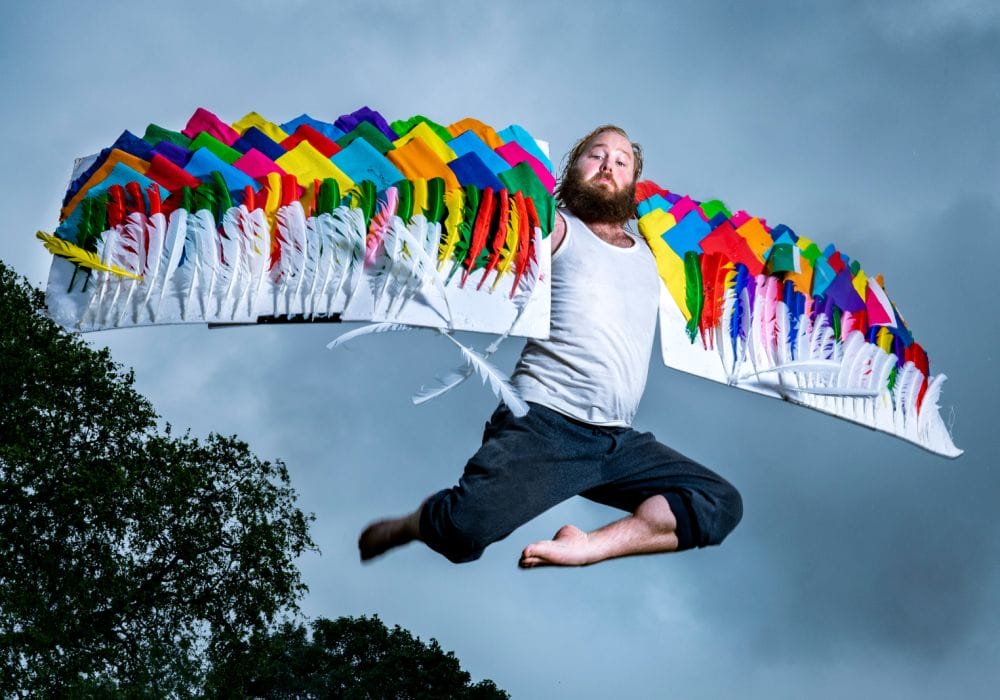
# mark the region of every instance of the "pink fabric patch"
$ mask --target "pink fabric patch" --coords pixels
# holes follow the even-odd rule
[[[255,179],[262,179],[266,178],[267,174],[274,172],[280,175],[286,175],[285,171],[272,160],[256,149],[251,148],[246,153],[233,163],[233,166]]]
[[[230,146],[240,138],[240,134],[228,124],[224,122],[211,112],[203,108],[198,108],[189,120],[186,126],[181,133],[189,138],[194,138],[200,133],[207,133],[225,144]]]
[[[550,194],[554,193],[555,179],[551,172],[535,157],[529,153],[517,143],[512,141],[496,148],[495,152],[499,154],[505,161],[513,167],[523,162],[527,162],[541,182]]]

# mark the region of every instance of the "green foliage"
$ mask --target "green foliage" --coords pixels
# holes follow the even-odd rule
[[[347,700],[375,698],[410,700],[447,698],[471,700],[490,700],[510,697],[489,679],[473,684],[453,653],[443,651],[435,638],[425,643],[397,625],[390,631],[378,617],[319,618],[313,622],[311,639],[304,625],[287,623],[274,633],[258,635],[248,647],[247,654],[227,668],[218,667],[210,679],[209,692],[265,698],[270,700],[335,698]],[[247,668],[252,668],[249,681],[238,690],[233,678],[247,678]]]
[[[0,695],[172,697],[199,694],[207,670],[244,653],[249,640],[266,636],[295,606],[306,589],[293,560],[313,545],[307,531],[310,518],[297,509],[285,465],[258,460],[237,438],[211,435],[203,441],[157,429],[154,409],[133,389],[133,376],[112,362],[106,350],[96,351],[43,316],[43,297],[0,262],[0,553]]]

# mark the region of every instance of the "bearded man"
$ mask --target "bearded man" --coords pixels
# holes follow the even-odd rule
[[[455,563],[477,560],[487,546],[553,506],[577,494],[627,512],[627,516],[589,533],[569,524],[563,527],[550,539],[531,544],[522,551],[520,567],[587,565],[615,557],[674,551],[719,544],[742,518],[741,495],[723,478],[630,426],[645,386],[653,342],[661,284],[650,248],[625,227],[635,212],[635,184],[642,169],[642,151],[621,128],[602,125],[576,143],[568,158],[556,194],[559,206],[552,235],[552,285],[550,337],[546,340],[528,340],[511,380],[531,409],[519,419],[501,404],[487,424],[480,450],[470,459],[457,485],[428,497],[412,514],[371,523],[358,539],[361,558],[367,560],[412,540],[420,540]]]

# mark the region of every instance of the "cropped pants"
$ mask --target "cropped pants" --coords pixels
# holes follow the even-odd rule
[[[720,544],[742,518],[742,500],[736,489],[723,478],[659,442],[652,435],[629,428],[596,426],[575,420],[538,404],[531,404],[528,414],[518,419],[502,404],[486,424],[482,446],[468,462],[457,485],[432,495],[423,505],[420,521],[421,540],[455,563],[477,560],[488,545],[506,537],[519,526],[575,494],[631,513],[651,495],[664,495],[677,519],[678,550]]]

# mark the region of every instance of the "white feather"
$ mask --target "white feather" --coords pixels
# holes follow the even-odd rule
[[[440,331],[443,335],[453,342],[461,351],[466,359],[480,376],[484,384],[488,384],[495,395],[504,402],[514,415],[519,417],[525,415],[528,411],[528,406],[521,398],[517,391],[512,387],[508,378],[486,359],[478,354],[455,339],[448,332]]]
[[[417,330],[417,327],[404,324],[400,324],[387,322],[381,322],[367,325],[341,335],[326,345],[326,347],[332,350],[356,338],[364,335],[389,332],[413,330]]]

